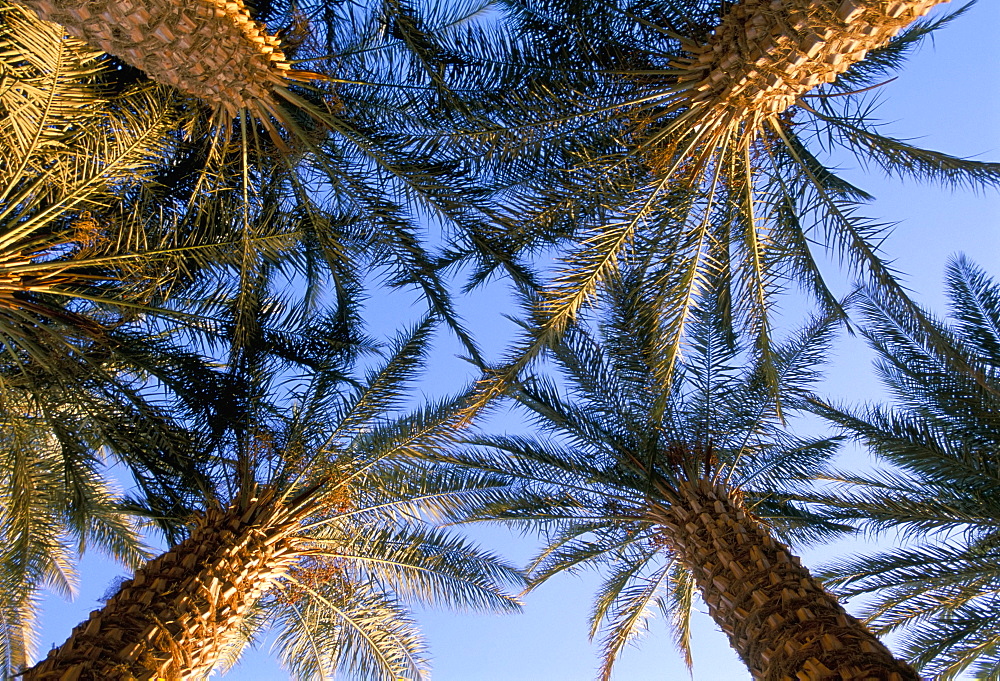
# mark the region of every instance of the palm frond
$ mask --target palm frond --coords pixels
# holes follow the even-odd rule
[[[946,281],[957,325],[932,320],[930,326],[914,323],[876,297],[863,307],[870,324],[864,332],[878,354],[878,368],[896,403],[852,410],[815,402],[813,410],[865,445],[889,468],[867,475],[841,473],[830,476],[835,485],[827,493],[812,498],[829,517],[849,520],[872,532],[892,531],[917,542],[915,546],[837,561],[826,571],[846,592],[873,596],[867,611],[875,628],[898,632],[904,649],[924,673],[948,680],[970,670],[980,678],[997,678],[997,620],[996,521],[1000,514],[996,500],[1000,479],[995,456],[997,444],[996,330],[1000,321],[996,284],[980,269],[961,256],[950,263]]]

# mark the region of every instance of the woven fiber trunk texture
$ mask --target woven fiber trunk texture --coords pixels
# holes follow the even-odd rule
[[[102,610],[94,610],[88,619],[76,627],[65,643],[22,676],[25,681],[108,681],[205,679],[248,610],[268,587],[301,557],[289,535],[297,527],[298,513],[276,501],[274,493],[261,493],[248,507],[210,510],[199,519],[187,540],[143,566],[131,580],[126,580]]]
[[[707,42],[702,45],[686,44],[690,57],[678,61],[675,66],[688,72],[679,78],[680,83],[689,83],[695,93],[690,99],[692,104],[709,108],[724,119],[745,121],[755,126],[760,118],[780,113],[795,103],[797,98],[819,84],[832,82],[852,65],[865,57],[868,51],[885,44],[901,30],[935,6],[948,0],[741,0],[732,6]]]
[[[183,2],[156,2],[152,0],[19,0],[36,11],[41,18],[61,24],[72,35],[142,70],[153,80],[175,87],[231,114],[245,107],[256,109],[270,102],[273,85],[284,83],[291,68],[279,47],[280,39],[268,33],[263,25],[253,20],[240,0],[190,0]]]
[[[701,481],[683,484],[673,492],[673,503],[653,506],[650,518],[662,526],[665,538],[693,574],[711,615],[756,678],[766,681],[920,681],[914,670],[898,659],[861,623],[849,615],[796,558],[785,545],[773,539],[766,528],[747,513],[737,495],[723,485]]]

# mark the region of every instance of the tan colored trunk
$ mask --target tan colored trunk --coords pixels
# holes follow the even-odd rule
[[[950,0],[740,0],[734,4],[706,43],[702,45],[686,44],[690,56],[674,65],[689,72],[678,79],[696,92],[689,99],[693,106],[704,107],[724,121],[749,123],[755,128],[761,118],[780,113],[795,103],[797,98],[819,84],[831,82],[874,48],[884,45],[902,29],[937,5]]]
[[[279,48],[280,40],[267,32],[265,26],[252,19],[241,0],[185,0],[181,1],[127,0],[16,0],[36,11],[41,18],[60,24],[72,35],[142,70],[153,80],[173,86],[231,114],[246,106],[259,115],[271,109],[273,87],[288,82],[291,67]]]
[[[307,507],[303,497],[289,504],[282,504],[270,490],[238,508],[209,511],[197,521],[189,539],[143,566],[102,608],[91,613],[89,619],[77,626],[64,644],[23,675],[24,681],[128,681],[205,679],[236,632],[242,618],[261,595],[302,556],[291,537]]]
[[[712,617],[722,629],[755,678],[766,681],[920,681],[913,668],[898,660],[864,625],[847,613],[834,596],[827,592],[785,545],[773,539],[768,530],[747,513],[737,495],[724,486],[700,481],[667,493],[672,504],[654,506],[650,517],[664,528],[665,537],[683,563],[692,571]]]

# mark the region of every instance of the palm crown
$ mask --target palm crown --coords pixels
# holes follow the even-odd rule
[[[24,674],[26,679],[46,679],[65,672],[111,678],[122,673],[196,679],[236,660],[244,646],[269,624],[276,629],[280,658],[296,678],[332,675],[340,670],[362,679],[424,679],[427,667],[424,642],[406,606],[415,603],[511,611],[519,606],[505,587],[522,583],[519,572],[498,558],[425,521],[460,507],[500,481],[439,471],[415,461],[415,455],[455,437],[457,425],[448,409],[430,409],[395,418],[404,400],[404,387],[421,364],[432,326],[428,321],[397,340],[390,359],[358,381],[347,372],[356,354],[351,348],[328,343],[313,350],[318,369],[299,377],[266,373],[262,383],[245,382],[243,417],[229,421],[216,458],[227,463],[213,488],[204,490],[203,511],[191,519],[185,540],[141,567],[106,603],[75,629],[69,640]]]
[[[573,399],[562,397],[553,382],[537,377],[523,381],[512,396],[533,411],[546,436],[479,436],[450,459],[456,463],[505,476],[510,487],[472,517],[495,519],[542,531],[547,545],[530,566],[534,584],[562,571],[588,567],[603,568],[606,576],[593,607],[592,634],[604,630],[602,678],[610,677],[612,663],[625,645],[640,635],[656,606],[668,613],[678,645],[687,654],[692,597],[697,584],[712,614],[755,675],[784,674],[817,680],[834,668],[854,679],[880,668],[890,678],[916,678],[841,609],[770,534],[809,540],[845,529],[803,510],[789,499],[836,449],[833,440],[795,438],[784,427],[763,369],[732,336],[712,296],[702,298],[692,329],[690,351],[671,377],[659,329],[638,281],[627,279],[612,286],[596,326],[575,326],[550,350]],[[832,330],[829,320],[814,323],[777,351],[780,397],[787,410],[802,406]],[[810,633],[798,638],[786,617],[800,606],[817,619],[804,628],[824,631],[847,647],[884,656],[864,663],[837,658]],[[789,604],[789,613],[777,613],[777,603]]]
[[[852,272],[913,308],[877,249],[883,226],[861,214],[861,205],[872,197],[837,174],[822,158],[826,151],[841,149],[889,172],[949,183],[996,185],[1000,166],[956,158],[885,137],[872,122],[869,91],[898,66],[909,49],[949,19],[909,21],[930,3],[896,3],[897,18],[839,18],[836,11],[876,12],[874,3],[644,2],[579,3],[566,0],[506,1],[511,23],[520,31],[523,86],[513,89],[516,102],[482,139],[501,147],[505,139],[517,149],[510,171],[510,248],[524,234],[534,235],[534,244],[571,238],[538,302],[533,327],[510,353],[508,370],[490,384],[496,390],[567,326],[616,270],[656,262],[658,270],[645,282],[663,320],[662,331],[676,359],[698,296],[709,280],[725,280],[732,291],[723,310],[728,318],[748,331],[765,360],[769,355],[774,295],[791,279],[813,294],[827,313],[844,314],[817,264],[816,248],[830,249]],[[863,46],[851,31],[882,37]],[[800,53],[798,40],[816,46]],[[858,51],[837,52],[848,42]]]
[[[433,4],[425,13],[404,2],[355,3],[342,7],[321,3],[252,3],[253,18],[242,4],[205,1],[186,7],[152,3],[134,6],[27,3],[47,17],[64,22],[70,31],[122,59],[105,58],[115,69],[103,79],[114,88],[144,83],[171,115],[173,130],[161,137],[170,149],[170,162],[158,169],[160,209],[173,211],[172,233],[186,235],[200,245],[205,260],[228,248],[247,288],[264,272],[277,268],[308,283],[311,297],[329,285],[341,296],[351,295],[373,267],[387,274],[388,285],[419,287],[431,307],[446,319],[475,359],[479,352],[454,312],[441,268],[466,257],[493,209],[475,175],[473,160],[446,143],[484,82],[464,75],[455,45],[476,43],[479,7],[473,3]],[[440,260],[423,236],[428,224],[443,225],[463,246]],[[254,88],[217,87],[223,79],[241,79],[243,66],[263,69]],[[242,292],[236,299],[241,322],[254,315],[254,296]],[[177,29],[192,22],[198,25],[195,37]],[[161,85],[155,88],[135,67],[144,68]],[[113,46],[119,38],[134,45],[124,50]],[[220,54],[232,60],[231,67],[219,67]],[[283,49],[274,49],[278,31]],[[204,102],[215,108],[207,116]]]
[[[181,305],[164,303],[170,292],[190,291],[182,257],[169,255],[185,246],[181,234],[166,236],[160,230],[163,212],[150,211],[150,179],[163,163],[174,118],[168,106],[143,87],[112,94],[99,85],[107,72],[95,52],[17,8],[5,4],[0,10],[0,67],[5,77],[0,100],[0,389],[4,460],[0,509],[3,520],[3,656],[8,668],[25,664],[31,646],[35,597],[41,584],[71,591],[74,581],[74,545],[100,548],[133,567],[145,556],[134,521],[127,517],[120,494],[106,477],[108,453],[129,467],[146,502],[157,500],[161,517],[177,512],[189,490],[204,481],[208,462],[197,460],[206,410],[218,388],[205,360],[178,340],[178,331],[187,327]],[[144,318],[157,328],[141,328],[137,322]]]

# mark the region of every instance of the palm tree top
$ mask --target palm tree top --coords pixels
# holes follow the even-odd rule
[[[113,2],[54,3],[48,0],[27,0],[25,4],[35,10],[41,18],[62,25],[71,35],[140,69],[152,79],[200,99],[231,119],[241,110],[249,110],[256,119],[266,122],[273,117],[281,121],[286,117],[276,106],[275,98],[289,83],[316,78],[320,75],[295,70],[280,48],[281,40],[252,18],[242,0],[219,1],[207,0],[179,5],[148,3],[129,5]]]
[[[687,507],[688,498],[739,499],[744,512],[788,537],[806,541],[847,529],[806,511],[791,500],[807,478],[821,470],[836,448],[835,440],[796,438],[784,428],[772,390],[751,347],[734,337],[719,313],[719,299],[706,295],[693,317],[689,346],[679,364],[669,362],[656,321],[637,281],[609,284],[599,313],[568,330],[546,353],[558,370],[558,377],[528,376],[511,392],[511,398],[529,409],[544,435],[479,435],[445,457],[455,464],[506,478],[507,486],[471,516],[475,519],[497,519],[524,530],[541,531],[546,546],[528,565],[534,586],[560,572],[588,568],[600,569],[604,577],[591,614],[591,636],[601,636],[602,678],[607,678],[622,648],[639,637],[656,610],[662,610],[679,647],[690,663],[690,625],[694,580],[678,560],[677,545],[663,532],[662,508]],[[832,332],[830,320],[817,321],[778,349],[781,402],[788,413],[803,405]]]
[[[406,413],[406,388],[423,362],[434,324],[428,320],[395,339],[385,360],[356,377],[357,350],[323,342],[303,349],[312,361],[289,364],[286,371],[248,371],[255,366],[242,358],[226,370],[232,373],[224,388],[234,407],[215,438],[213,487],[202,489],[200,512],[191,515],[184,541],[142,566],[131,580],[124,581],[105,607],[76,628],[68,641],[26,674],[29,679],[76,669],[100,675],[107,659],[133,670],[195,678],[235,663],[243,649],[268,627],[277,634],[277,654],[295,679],[342,673],[373,680],[426,679],[428,664],[425,642],[409,609],[414,604],[512,612],[520,607],[515,592],[524,585],[521,573],[501,558],[434,524],[434,519],[467,505],[500,482],[488,476],[461,476],[420,461],[414,456],[455,438],[459,428],[448,405]],[[135,624],[137,602],[152,616]],[[94,656],[95,645],[107,654]]]
[[[396,337],[382,361],[358,379],[349,370],[357,358],[357,353],[330,354],[310,375],[288,383],[278,378],[264,400],[254,399],[244,425],[234,424],[229,458],[235,462],[235,485],[222,484],[190,536],[213,517],[279,512],[286,516],[279,528],[293,560],[246,616],[252,632],[269,623],[278,630],[278,655],[295,677],[307,678],[341,669],[365,679],[421,679],[427,672],[426,645],[408,609],[413,604],[512,612],[519,609],[518,599],[507,590],[524,584],[520,572],[499,557],[450,532],[435,527],[432,521],[468,504],[499,482],[487,476],[459,476],[421,462],[417,454],[435,450],[456,437],[461,428],[447,406],[406,412],[407,388],[423,365],[435,323],[429,319]],[[247,638],[229,641],[233,662]],[[273,402],[275,392],[289,391],[284,402]]]
[[[915,309],[878,246],[888,226],[863,215],[862,204],[873,198],[823,161],[823,153],[840,148],[891,174],[949,184],[996,187],[1000,166],[921,149],[886,135],[872,120],[871,92],[896,70],[912,47],[962,13],[913,21],[936,2],[880,4],[839,2],[767,3],[606,3],[583,10],[576,2],[508,2],[510,21],[521,30],[524,85],[515,92],[507,119],[481,138],[496,148],[508,142],[523,154],[510,173],[509,245],[528,233],[536,245],[547,242],[564,246],[538,296],[532,323],[498,368],[482,380],[482,403],[496,395],[587,307],[600,299],[601,288],[624,270],[656,261],[660,272],[648,280],[675,360],[680,356],[696,299],[710,280],[725,279],[730,289],[728,316],[732,323],[754,333],[754,343],[766,355],[774,328],[773,309],[778,295],[788,284],[802,287],[829,313],[847,318],[816,257],[816,248],[831,251],[850,273]]]

